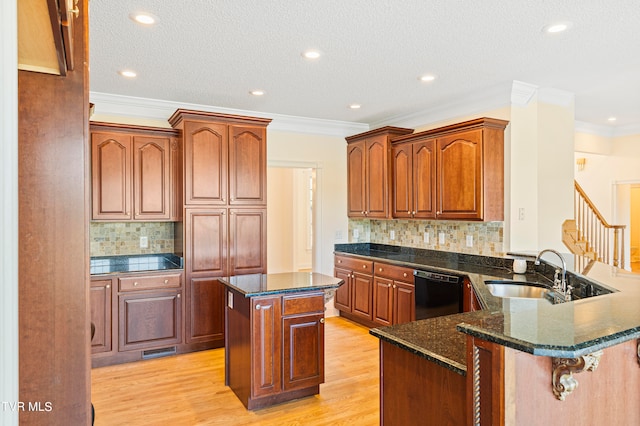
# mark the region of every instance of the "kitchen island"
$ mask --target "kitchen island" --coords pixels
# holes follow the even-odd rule
[[[337,245],[336,254],[354,256],[439,272],[465,274],[483,310],[372,329],[370,333],[380,339],[381,363],[381,424],[399,424],[408,413],[419,418],[429,418],[429,424],[510,424],[544,425],[567,424],[640,424],[640,308],[640,276],[593,260],[583,270],[568,270],[569,281],[575,288],[576,299],[570,302],[554,304],[545,299],[500,298],[491,294],[484,282],[497,280],[541,281],[552,276],[556,266],[547,262],[537,267],[530,257],[526,275],[515,274],[509,268],[512,258],[497,258],[375,245]]]
[[[225,331],[225,384],[230,387],[247,409],[257,409],[319,393],[319,385],[324,382],[324,324],[325,296],[330,294],[344,282],[340,279],[316,273],[291,272],[293,273],[243,275],[220,278],[221,283],[226,286]]]

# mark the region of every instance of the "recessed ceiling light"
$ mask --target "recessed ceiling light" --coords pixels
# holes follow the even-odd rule
[[[313,50],[308,50],[304,52],[301,55],[307,59],[316,59],[320,57],[321,55],[319,51]]]
[[[131,70],[122,70],[118,73],[124,77],[131,78],[133,78],[137,76],[136,72],[135,72]]]
[[[360,109],[361,107],[361,105],[359,104],[350,104],[349,107],[351,109]]]
[[[609,117],[608,120],[610,122],[614,122],[618,119],[615,117]]]
[[[426,74],[426,75],[421,76],[420,75],[419,80],[425,82],[429,82],[434,81],[436,77],[434,75],[430,74]]]
[[[156,18],[154,16],[147,13],[131,13],[129,16],[130,19],[140,24],[147,25],[151,25],[155,23],[156,22]]]
[[[253,90],[249,92],[251,93],[249,94],[256,96],[262,96],[266,93],[262,90]]]
[[[544,32],[551,34],[559,33],[563,32],[567,30],[572,26],[572,22],[558,22],[556,23],[547,25],[543,29]]]

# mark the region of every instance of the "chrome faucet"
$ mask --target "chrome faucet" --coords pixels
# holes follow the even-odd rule
[[[567,285],[566,272],[566,262],[564,258],[558,251],[551,249],[544,249],[538,253],[534,263],[536,265],[540,265],[540,258],[544,253],[549,252],[556,254],[560,259],[562,263],[562,270],[556,269],[554,277],[554,289],[563,295],[565,301],[571,301],[571,293],[572,287]],[[561,271],[561,279],[559,276]]]

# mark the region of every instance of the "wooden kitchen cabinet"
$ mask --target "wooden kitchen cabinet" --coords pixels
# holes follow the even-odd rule
[[[508,122],[503,120],[488,118],[482,118],[408,135],[394,138],[393,143],[394,169],[393,192],[393,216],[400,218],[426,218],[464,220],[501,221],[504,216],[504,131]],[[409,157],[409,143],[411,147],[411,157]],[[416,150],[421,153],[416,157]]]
[[[373,321],[381,325],[390,325],[413,321],[415,320],[415,287],[413,283],[413,269],[377,262],[374,265]]]
[[[266,271],[266,258],[267,254],[266,245],[266,238],[267,232],[266,225],[266,208],[231,208],[229,211],[229,231],[228,275],[236,275],[256,273],[261,273]]]
[[[342,315],[351,319],[358,318],[371,321],[373,317],[373,262],[366,260],[345,256],[340,256],[336,255],[334,261],[334,276],[343,279],[345,283],[336,290],[334,302],[335,307],[340,310]]]
[[[389,218],[391,213],[390,178],[391,169],[390,158],[390,138],[414,132],[414,130],[387,126],[382,128],[352,136],[346,138],[348,144],[347,149],[347,180],[348,202],[348,216],[352,218]]]
[[[147,221],[164,221],[175,220],[180,213],[182,200],[177,199],[173,192],[178,185],[175,181],[181,182],[180,169],[172,165],[172,156],[180,155],[177,133],[173,130],[106,123],[91,123],[91,144],[92,216],[92,220]]]
[[[308,292],[291,295],[277,295],[246,298],[240,293],[231,289],[227,289],[227,299],[228,330],[225,348],[227,358],[225,380],[245,406],[249,409],[257,409],[277,403],[318,393],[320,384],[324,382],[324,296],[322,292]]]
[[[468,312],[482,310],[482,307],[479,301],[471,283],[468,277],[463,278],[463,312]]]
[[[397,218],[416,218],[427,219],[436,217],[436,203],[435,189],[436,168],[435,139],[427,138],[422,140],[394,145],[392,149],[392,166],[393,171],[392,188],[392,217]]]
[[[112,279],[95,279],[91,280],[90,291],[90,320],[94,327],[94,334],[91,340],[91,350],[92,354],[112,351],[112,304],[113,284]]]

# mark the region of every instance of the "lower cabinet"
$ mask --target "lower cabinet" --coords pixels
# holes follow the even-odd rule
[[[482,307],[476,295],[472,285],[469,279],[465,278],[463,282],[463,312],[469,312],[473,311],[482,310]]]
[[[384,325],[390,325],[408,322],[415,320],[415,287],[412,281],[413,275],[413,269],[377,262],[374,265],[374,302],[373,319],[377,324]]]
[[[218,342],[217,347],[223,346],[224,340],[224,309],[225,287],[215,278],[194,278],[192,276],[187,284],[188,290],[186,328],[186,336],[185,340],[187,344],[198,343],[205,343]]]
[[[319,393],[319,385],[324,382],[324,294],[317,292],[299,294],[245,298],[242,294],[227,288],[227,317],[225,339],[226,376],[224,380],[248,409],[256,409],[294,399]]]
[[[97,353],[110,352],[112,349],[112,290],[113,284],[112,279],[98,279],[91,281],[90,292],[90,319],[92,328],[91,343],[91,348],[92,354]]]

